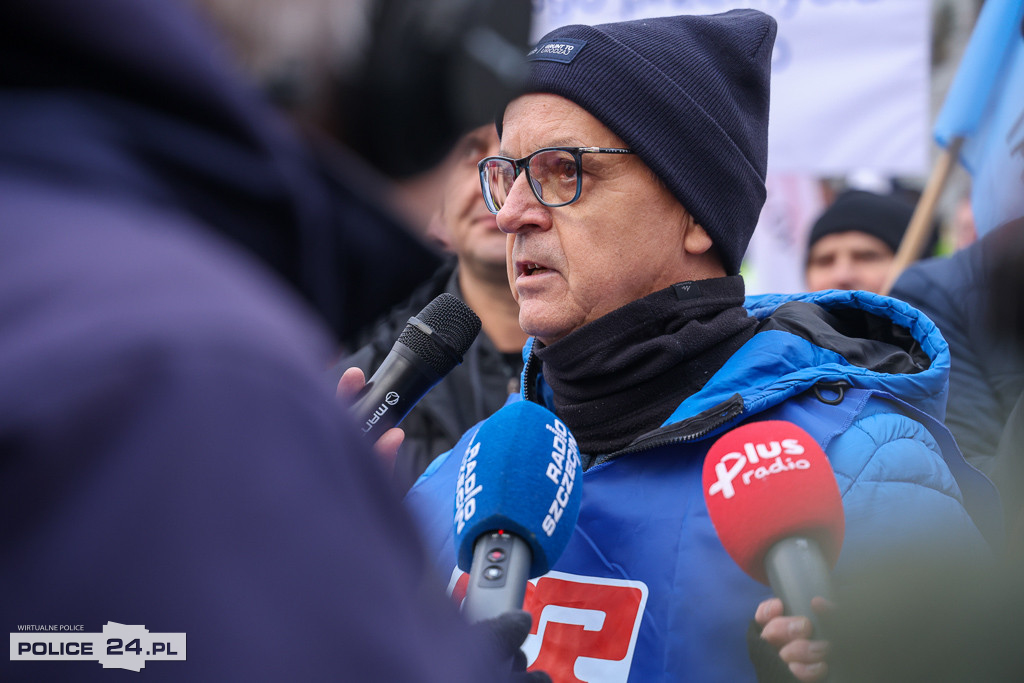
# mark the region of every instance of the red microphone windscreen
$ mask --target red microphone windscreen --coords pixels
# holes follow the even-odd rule
[[[768,583],[764,562],[765,554],[778,541],[788,537],[801,536],[815,539],[832,567],[837,561],[844,534],[844,517],[841,496],[831,465],[818,443],[803,429],[788,421],[763,421],[743,425],[725,434],[713,444],[704,460],[703,481],[705,500],[712,522],[725,549],[740,567],[759,582]]]

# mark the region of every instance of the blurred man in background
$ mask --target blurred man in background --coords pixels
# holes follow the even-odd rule
[[[813,224],[808,240],[805,273],[808,292],[830,289],[859,290],[881,293],[896,253],[913,213],[913,206],[896,196],[878,194],[863,190],[853,189],[842,192]]]
[[[470,131],[456,145],[446,165],[449,174],[433,225],[454,255],[430,280],[418,288],[408,300],[365,331],[362,348],[340,361],[334,373],[337,379],[346,368],[357,367],[368,378],[383,362],[408,320],[436,296],[447,291],[463,299],[481,318],[482,331],[464,356],[463,362],[420,400],[401,424],[405,436],[394,463],[394,478],[401,490],[408,489],[436,456],[450,449],[465,431],[500,408],[511,393],[518,391],[518,378],[523,365],[521,351],[527,337],[518,323],[518,306],[508,287],[505,252],[506,236],[498,228],[494,215],[486,208],[480,190],[477,161],[498,151],[498,138],[492,123]]]

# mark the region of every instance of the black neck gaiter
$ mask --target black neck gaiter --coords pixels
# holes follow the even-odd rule
[[[554,392],[555,410],[577,439],[581,452],[589,455],[608,454],[625,447],[637,437],[660,426],[684,399],[698,391],[738,348],[753,336],[757,322],[743,309],[744,285],[740,275],[677,284],[628,304],[576,330],[550,346],[537,345],[534,352],[543,365],[544,378]]]

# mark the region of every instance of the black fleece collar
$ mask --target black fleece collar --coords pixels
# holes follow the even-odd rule
[[[555,411],[573,432],[583,453],[591,455],[611,453],[628,445],[636,437],[660,426],[684,399],[699,390],[736,350],[753,335],[757,322],[743,309],[744,285],[740,275],[713,279],[679,283],[628,304],[576,330],[547,348],[538,343],[533,352],[543,364],[544,379],[553,391]]]

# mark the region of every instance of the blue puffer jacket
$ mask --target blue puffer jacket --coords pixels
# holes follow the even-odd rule
[[[966,464],[942,421],[949,366],[948,348],[932,323],[916,310],[896,300],[867,293],[832,291],[801,295],[748,297],[747,308],[760,322],[757,333],[697,393],[684,400],[663,426],[615,454],[593,454],[583,478],[583,500],[576,531],[552,572],[531,582],[524,607],[534,614],[534,631],[524,648],[533,667],[547,671],[557,681],[739,681],[756,679],[746,651],[745,632],[758,603],[771,592],[739,569],[723,548],[708,517],[702,482],[703,457],[719,435],[745,421],[788,420],[805,429],[825,450],[839,482],[847,528],[835,576],[839,588],[880,553],[930,536],[984,554],[1000,533],[997,495],[988,480]],[[466,578],[456,567],[452,522],[455,483],[461,458],[475,428],[421,477],[406,499],[423,526],[429,545],[456,598],[463,596]],[[522,398],[543,402],[548,390],[527,344]]]

